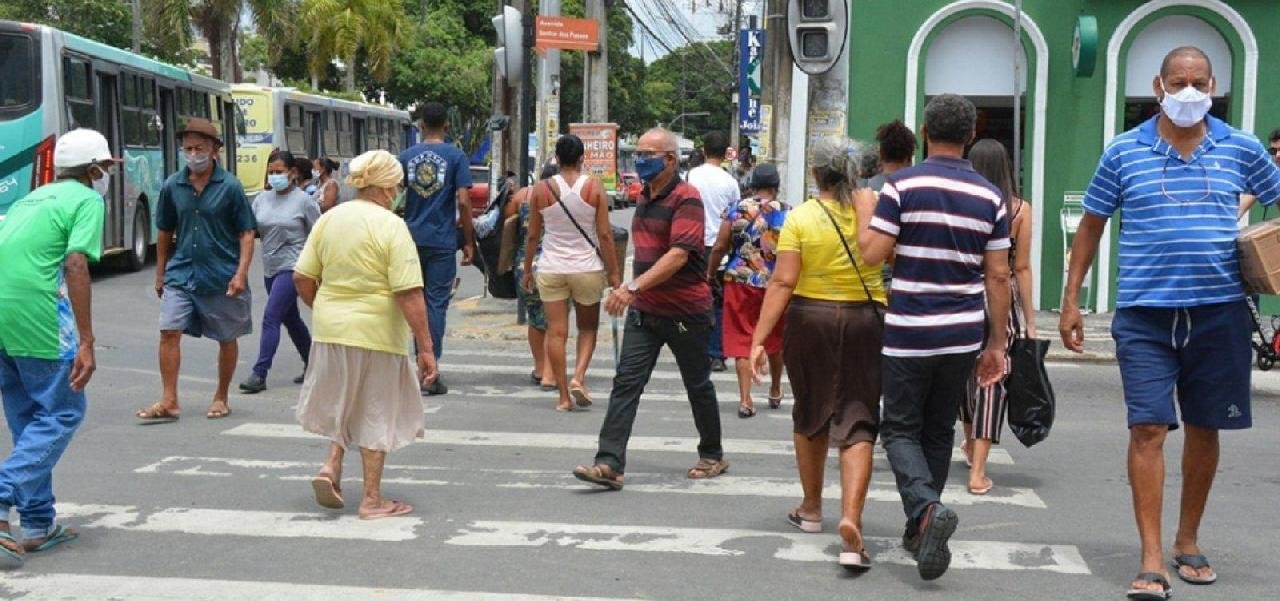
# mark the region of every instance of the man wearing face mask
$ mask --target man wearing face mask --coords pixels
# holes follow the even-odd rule
[[[161,299],[159,359],[163,390],[161,400],[135,414],[143,423],[176,422],[180,413],[177,383],[181,360],[181,335],[214,339],[219,344],[217,389],[205,417],[215,419],[230,415],[227,396],[238,358],[238,338],[252,332],[251,297],[246,281],[253,254],[256,222],[251,207],[238,180],[215,162],[222,143],[218,130],[208,120],[193,118],[177,133],[186,165],[165,182],[156,207],[157,251],[156,293]]]
[[[1117,306],[1112,327],[1123,384],[1129,430],[1128,470],[1142,550],[1141,567],[1128,595],[1135,599],[1167,599],[1171,589],[1163,558],[1161,523],[1165,468],[1163,445],[1169,431],[1179,427],[1178,410],[1185,428],[1180,519],[1172,547],[1173,565],[1179,578],[1198,585],[1214,582],[1217,576],[1198,544],[1198,531],[1219,458],[1219,430],[1250,428],[1251,322],[1237,259],[1237,212],[1241,193],[1251,193],[1265,206],[1280,201],[1280,171],[1257,139],[1208,115],[1216,85],[1209,57],[1197,47],[1181,47],[1169,52],[1152,84],[1163,113],[1112,140],[1105,150],[1083,203],[1086,211],[1073,246],[1059,330],[1066,347],[1081,352],[1084,340],[1078,298],[1083,278],[1093,260],[1106,221],[1121,209],[1125,223],[1120,233]]]
[[[0,468],[0,569],[22,566],[24,553],[42,551],[75,538],[76,532],[56,523],[51,472],[84,417],[87,402],[83,392],[95,369],[94,340],[91,317],[91,291],[88,264],[100,260],[106,195],[110,189],[111,171],[120,159],[112,158],[106,138],[94,130],[76,129],[57,139],[53,159],[58,181],[36,189],[13,205],[0,225],[0,394],[13,439],[13,449]],[[8,520],[10,508],[16,508],[21,518],[21,544],[12,534]]]
[[[622,489],[626,450],[642,392],[648,382],[662,347],[667,346],[675,356],[692,408],[695,425],[700,435],[698,463],[686,473],[691,480],[718,477],[729,465],[723,458],[720,420],[715,388],[710,379],[711,366],[706,357],[706,336],[712,325],[710,288],[706,280],[704,245],[704,210],[698,191],[678,177],[678,145],[675,135],[657,127],[640,138],[636,151],[636,173],[646,186],[635,211],[632,227],[635,280],[611,292],[604,307],[614,317],[626,313],[626,327],[607,412],[599,435],[599,449],[593,465],[579,465],[573,472],[578,479],[614,490]]]

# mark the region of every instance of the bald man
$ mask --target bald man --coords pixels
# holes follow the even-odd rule
[[[625,335],[594,464],[578,466],[573,472],[578,479],[614,490],[622,489],[627,447],[642,391],[648,382],[662,347],[667,346],[675,356],[692,408],[695,425],[700,436],[698,463],[686,473],[691,480],[716,477],[728,468],[721,445],[721,426],[715,388],[710,379],[711,366],[706,357],[706,337],[712,326],[712,295],[705,277],[704,234],[704,208],[697,190],[678,177],[678,141],[671,132],[655,127],[639,139],[636,150],[636,172],[645,185],[632,222],[635,279],[610,293],[605,309],[616,317],[626,313]]]

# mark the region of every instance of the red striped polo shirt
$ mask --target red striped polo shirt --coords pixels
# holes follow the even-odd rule
[[[672,248],[680,248],[688,251],[688,260],[677,272],[664,282],[638,293],[633,303],[636,309],[647,314],[709,325],[711,318],[712,295],[706,279],[706,262],[703,235],[705,215],[702,201],[697,190],[686,182],[676,179],[655,196],[647,185],[639,201],[633,220],[631,237],[634,249],[634,273],[637,278],[647,271]]]

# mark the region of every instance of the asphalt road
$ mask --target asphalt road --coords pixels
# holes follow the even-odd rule
[[[215,345],[203,340],[186,340],[181,395],[187,413],[177,424],[139,426],[132,412],[158,398],[155,326],[159,305],[150,289],[151,273],[97,275],[93,291],[101,368],[90,387],[88,417],[55,473],[59,509],[66,522],[81,529],[83,537],[0,576],[0,598],[33,600],[352,599],[538,599],[544,596],[625,599],[1120,599],[1139,564],[1123,458],[1127,442],[1117,369],[1105,364],[1053,364],[1050,371],[1059,394],[1058,422],[1047,442],[1027,450],[1008,434],[990,469],[997,488],[985,499],[963,494],[963,463],[955,462],[947,500],[960,515],[952,570],[938,582],[922,583],[896,541],[904,520],[887,464],[878,452],[864,522],[876,568],[853,578],[835,565],[838,490],[827,489],[826,534],[801,534],[783,520],[799,498],[787,407],[738,420],[731,376],[717,375],[730,472],[719,479],[698,483],[686,480],[695,434],[673,363],[661,362],[639,411],[625,491],[605,494],[581,486],[568,472],[592,457],[612,369],[608,329],[604,328],[589,385],[599,403],[588,412],[556,413],[553,395],[528,386],[525,347],[506,304],[463,299],[479,291],[475,270],[467,268],[442,363],[450,395],[425,399],[427,439],[390,456],[384,491],[417,507],[412,517],[360,523],[352,511],[328,511],[314,505],[308,480],[325,455],[326,442],[301,434],[292,415],[299,388],[289,382],[302,366],[295,351],[283,344],[265,394],[231,396],[232,416],[215,422],[202,417],[213,388]],[[1280,383],[1272,374],[1259,375],[1254,430],[1225,435],[1221,467],[1201,541],[1220,574],[1219,584],[1196,588],[1174,581],[1178,600],[1275,599],[1277,523],[1272,510],[1280,488],[1276,470]],[[1166,545],[1171,543],[1179,481],[1176,459],[1169,462]],[[359,498],[359,463],[349,458],[344,486],[349,502]],[[237,381],[249,372],[259,338],[244,338]],[[1173,434],[1168,456],[1180,453],[1181,435]],[[264,298],[260,282],[254,292],[259,316]]]

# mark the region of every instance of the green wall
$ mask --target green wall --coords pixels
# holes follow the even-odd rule
[[[1121,56],[1121,72],[1113,75],[1106,72],[1106,47],[1122,19],[1147,2],[1140,0],[1023,0],[1024,11],[1043,33],[1049,50],[1044,183],[1044,198],[1028,198],[1043,205],[1042,262],[1039,267],[1041,308],[1056,308],[1060,301],[1063,258],[1060,214],[1063,192],[1085,190],[1092,175],[1103,146],[1106,83],[1110,75],[1120,79],[1119,91],[1123,93],[1124,52]],[[850,36],[850,99],[848,132],[854,138],[871,139],[878,124],[903,117],[907,53],[916,31],[937,11],[953,2],[946,0],[852,0]],[[1259,75],[1257,86],[1256,133],[1264,137],[1275,127],[1280,127],[1280,103],[1269,101],[1280,96],[1280,79],[1265,76],[1267,65],[1280,61],[1280,49],[1263,37],[1266,32],[1280,31],[1280,5],[1274,0],[1248,0],[1226,2],[1246,19],[1259,41]],[[1172,14],[1189,14],[1203,18],[1221,32],[1235,55],[1231,120],[1238,126],[1242,106],[1243,62],[1241,41],[1234,29],[1214,13],[1192,7],[1173,7],[1160,11],[1143,23]],[[1091,78],[1076,78],[1072,63],[1072,40],[1078,15],[1095,15],[1099,26],[1097,65]],[[1024,32],[1023,44],[1028,57],[1024,176],[1023,189],[1031,194],[1034,122],[1032,118],[1036,60],[1035,48]],[[1111,260],[1111,303],[1114,307],[1115,260]],[[981,10],[959,15],[996,15]],[[1130,39],[1142,30],[1141,24],[1130,32]],[[945,23],[931,32],[934,36],[945,28]],[[1280,311],[1280,303],[1270,303],[1273,307],[1269,310]],[[923,95],[923,63],[919,91]],[[1253,218],[1262,216],[1259,208]]]

